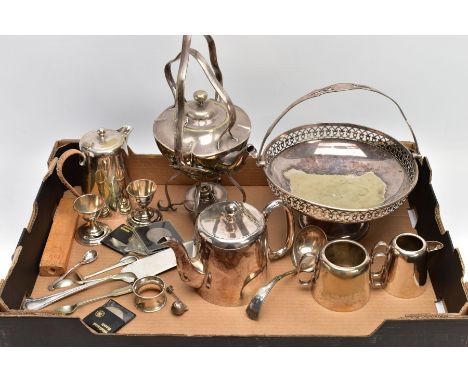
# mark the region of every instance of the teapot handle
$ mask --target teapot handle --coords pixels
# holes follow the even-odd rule
[[[380,91],[374,88],[368,86],[351,83],[338,83],[320,89],[314,90],[296,100],[287,107],[275,120],[266,133],[262,141],[259,152],[258,151],[257,165],[261,167],[265,166],[265,154],[263,150],[266,142],[273,130],[283,117],[292,109],[296,106],[305,101],[314,98],[327,94],[355,90],[363,90],[379,94],[392,101],[399,111],[411,133],[415,146],[415,157],[420,156],[419,146],[414,132],[407,118],[399,104],[394,99]]]
[[[197,50],[190,48],[191,40],[191,36],[184,35],[181,52],[176,57],[173,61],[180,59],[180,63],[178,73],[175,92],[176,124],[176,129],[174,143],[174,147],[175,155],[178,165],[185,165],[182,149],[182,144],[183,128],[186,122],[185,111],[185,82],[188,65],[189,55],[193,56],[199,64],[213,87],[227,108],[228,118],[228,123],[226,128],[220,137],[217,144],[219,149],[221,140],[228,131],[232,139],[236,139],[232,135],[231,130],[236,120],[236,113],[235,108],[230,98],[216,77],[213,70],[205,59]]]
[[[65,178],[63,174],[63,166],[66,160],[70,157],[74,155],[79,155],[83,158],[80,161],[80,165],[83,166],[86,161],[86,157],[84,153],[76,149],[69,149],[62,154],[59,158],[56,165],[56,171],[58,177],[61,181],[72,193],[76,197],[82,196],[74,188]]]
[[[278,207],[282,207],[285,211],[287,223],[287,235],[285,245],[281,248],[273,252],[270,246],[268,246],[268,258],[271,260],[275,260],[281,258],[287,254],[291,250],[294,240],[294,219],[293,214],[289,206],[288,206],[280,199],[276,199],[271,202],[263,209],[263,214],[267,222],[269,216],[274,209]]]

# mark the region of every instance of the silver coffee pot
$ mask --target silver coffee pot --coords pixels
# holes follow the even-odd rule
[[[63,165],[68,158],[74,155],[81,155],[80,165],[85,166],[84,177],[82,181],[82,190],[84,194],[92,193],[101,195],[106,200],[106,207],[124,214],[128,213],[131,207],[127,197],[125,189],[128,181],[128,175],[125,163],[125,159],[127,154],[127,139],[132,130],[131,126],[124,126],[117,130],[105,129],[101,129],[89,132],[82,137],[79,142],[79,146],[80,150],[72,149],[68,150],[61,155],[57,163],[57,174],[64,185],[77,197],[80,195],[65,178],[63,174]]]
[[[261,284],[265,282],[267,259],[276,259],[284,256],[292,247],[294,236],[294,222],[291,210],[280,200],[274,200],[266,206],[262,212],[249,204],[235,201],[218,202],[204,209],[198,216],[196,221],[193,254],[188,254],[182,243],[170,238],[165,238],[167,246],[173,249],[176,255],[178,272],[181,279],[188,285],[196,289],[201,297],[211,303],[223,306],[239,306],[247,303]],[[285,246],[278,250],[272,251],[268,244],[267,221],[269,215],[276,207],[281,207],[286,211],[287,225],[287,236]]]

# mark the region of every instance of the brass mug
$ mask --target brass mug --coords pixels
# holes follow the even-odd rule
[[[374,272],[371,271],[372,260],[367,250],[362,245],[355,241],[346,239],[338,239],[330,242],[323,247],[318,256],[313,257],[313,262],[311,256],[304,256],[301,261],[298,268],[300,272],[308,272],[312,274],[310,280],[305,281],[300,279],[299,282],[303,285],[312,285],[312,294],[315,300],[321,305],[326,308],[334,311],[345,312],[354,311],[359,309],[366,305],[369,300],[371,287],[373,286],[372,282],[371,273],[381,274],[384,271]]]
[[[426,241],[421,236],[411,233],[403,233],[398,235],[388,244],[382,241],[378,242],[373,249],[372,259],[380,257],[384,257],[384,264],[380,272],[374,272],[372,275],[376,287],[381,287],[393,296],[401,298],[414,298],[419,296],[425,291],[428,271],[427,267],[428,257],[429,253],[443,248],[443,244],[437,241]],[[384,251],[379,251],[382,247]]]

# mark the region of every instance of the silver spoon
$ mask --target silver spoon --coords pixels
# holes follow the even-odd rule
[[[306,226],[296,236],[293,247],[292,255],[293,269],[276,276],[269,282],[259,289],[250,302],[246,309],[246,312],[249,318],[253,320],[257,320],[261,309],[266,299],[266,298],[273,288],[280,280],[289,275],[296,275],[301,272],[309,272],[313,267],[315,260],[323,246],[327,243],[327,238],[325,233],[319,228],[315,226]]]
[[[188,306],[184,303],[180,299],[174,292],[174,289],[172,285],[170,285],[166,287],[166,292],[174,297],[175,300],[171,306],[171,311],[174,315],[179,316],[188,311]]]
[[[116,263],[108,267],[88,275],[82,276],[77,272],[73,273],[73,278],[67,278],[61,280],[55,284],[54,289],[64,288],[70,286],[74,284],[81,284],[96,276],[114,269],[128,265],[138,260],[138,257],[134,256],[124,256]]]
[[[127,285],[127,286],[120,288],[114,290],[104,295],[80,301],[74,304],[64,305],[56,308],[55,310],[60,313],[68,315],[76,311],[79,307],[99,300],[108,298],[121,296],[132,292],[132,285]]]
[[[97,258],[98,257],[98,253],[94,250],[88,250],[83,256],[82,260],[76,264],[60,277],[51,284],[48,286],[48,290],[51,291],[64,286],[60,286],[62,281],[62,280],[66,279],[66,277],[80,267],[80,266],[94,262]]]

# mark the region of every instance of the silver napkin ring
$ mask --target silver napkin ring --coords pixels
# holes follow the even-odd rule
[[[167,298],[165,290],[165,283],[159,276],[148,276],[137,279],[134,283],[132,289],[135,296],[135,304],[138,309],[144,312],[155,312],[161,310],[166,304]]]

